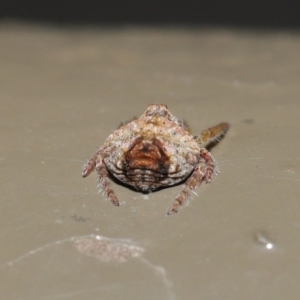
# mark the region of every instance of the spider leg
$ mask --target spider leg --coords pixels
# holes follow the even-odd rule
[[[176,197],[175,201],[172,206],[167,212],[167,216],[175,212],[178,212],[179,207],[183,205],[186,201],[188,201],[194,191],[201,183],[205,177],[207,167],[205,162],[202,158],[199,163],[194,170],[193,174],[189,177],[185,184],[183,189],[180,194]]]
[[[206,167],[204,177],[206,183],[212,182],[211,181],[212,177],[215,172],[216,174],[216,164],[211,154],[207,149],[203,148],[201,148],[200,153],[201,156],[204,160],[206,164]]]
[[[223,135],[225,135],[229,128],[229,124],[224,122],[209,128],[203,131],[202,132],[199,136],[195,137],[195,140],[201,145],[208,144],[213,141],[219,141]]]
[[[120,205],[118,200],[112,188],[111,187],[111,183],[109,178],[107,169],[105,164],[104,163],[103,158],[98,156],[97,161],[96,170],[98,174],[99,185],[101,189],[104,193],[105,195],[111,202],[113,204],[116,206],[118,206]]]
[[[101,149],[95,153],[85,165],[84,165],[82,174],[83,178],[87,177],[95,168],[96,166],[96,162],[101,150]]]
[[[191,196],[192,193],[194,193],[195,189],[200,185],[203,180],[207,183],[211,182],[212,176],[215,172],[216,167],[215,162],[210,152],[206,148],[201,148],[200,153],[202,158],[199,163],[194,170],[193,174],[189,177],[184,186],[184,188],[181,192],[176,198],[171,208],[167,212],[167,216],[174,212],[178,212],[178,208],[183,205],[183,203],[187,202]]]

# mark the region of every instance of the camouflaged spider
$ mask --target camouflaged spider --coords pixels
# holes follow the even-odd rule
[[[216,173],[216,163],[211,154],[204,146],[219,139],[229,130],[229,123],[221,123],[205,130],[198,136],[193,136],[190,128],[183,120],[178,119],[169,112],[166,105],[158,104],[151,104],[141,117],[123,125],[109,136],[102,147],[96,152],[84,167],[82,176],[86,178],[95,168],[98,174],[99,184],[105,195],[114,205],[119,206],[119,202],[111,186],[109,178],[109,173],[122,182],[144,192],[150,192],[158,188],[170,186],[186,180],[184,187],[167,213],[177,212],[179,207],[189,199],[192,193],[203,180],[207,183],[211,181],[212,175]]]

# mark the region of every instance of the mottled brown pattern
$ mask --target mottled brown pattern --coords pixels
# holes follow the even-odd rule
[[[183,190],[176,198],[172,207],[168,210],[167,215],[178,211],[179,207],[191,197],[191,193],[198,187],[203,180],[210,182],[214,173],[216,173],[216,164],[210,152],[204,146],[213,141],[218,140],[228,131],[229,123],[221,123],[204,131],[198,136],[193,136],[190,127],[182,120],[177,118],[170,113],[165,105],[159,104],[154,104],[149,106],[143,115],[139,118],[122,125],[108,137],[103,146],[98,150],[84,167],[83,177],[87,176],[96,168],[98,175],[100,187],[106,196],[113,204],[118,206],[119,202],[110,184],[109,172],[117,179],[141,191],[149,192],[161,187],[167,187],[186,180]]]
[[[158,140],[154,138],[148,141],[144,141],[143,137],[141,137],[136,140],[131,149],[124,153],[124,167],[123,165],[124,170],[137,169],[141,169],[150,170],[154,172],[163,173],[167,173],[170,165],[170,161],[163,148],[163,144]]]

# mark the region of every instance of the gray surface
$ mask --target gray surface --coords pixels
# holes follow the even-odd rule
[[[0,285],[1,299],[247,299],[298,299],[300,292],[300,253],[299,188],[300,180],[299,141],[300,85],[300,36],[295,33],[257,33],[220,30],[98,29],[59,29],[3,22],[0,26],[0,104],[1,143],[0,154],[1,217],[0,222],[1,251],[0,264]],[[227,136],[211,151],[219,164],[220,174],[211,184],[201,186],[193,200],[176,215],[165,217],[165,213],[182,186],[173,187],[145,196],[117,184],[113,185],[122,205],[116,208],[97,193],[95,173],[85,179],[81,178],[81,167],[120,122],[141,114],[150,103],[166,103],[172,113],[187,120],[196,134],[220,121],[229,121],[232,126]],[[103,262],[78,252],[71,241],[75,236],[86,236],[96,234],[115,239],[130,239],[145,250],[143,257],[129,260],[125,263]]]

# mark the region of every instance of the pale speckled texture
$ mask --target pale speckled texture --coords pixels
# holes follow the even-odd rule
[[[150,104],[142,116],[122,126],[109,135],[104,144],[90,159],[83,168],[83,178],[87,177],[94,169],[97,174],[100,191],[116,206],[120,205],[111,184],[110,176],[128,185],[133,187],[138,191],[151,192],[163,187],[170,187],[189,178],[184,183],[184,188],[176,198],[172,207],[168,210],[168,214],[175,212],[190,199],[192,194],[202,181],[209,183],[216,172],[216,164],[209,151],[201,146],[199,142],[218,141],[226,132],[229,125],[224,123],[203,131],[199,137],[193,135],[183,121],[172,115],[164,104]]]
[[[300,35],[296,32],[262,32],[198,29],[157,29],[54,28],[28,24],[2,23],[0,27],[0,105],[0,132],[1,206],[0,231],[1,239],[0,290],[2,299],[146,299],[196,299],[265,300],[298,299],[300,292],[299,185],[300,181],[299,136],[300,87],[299,82],[300,58]],[[166,103],[175,115],[187,119],[195,135],[221,121],[231,122],[231,128],[226,138],[211,151],[219,164],[220,174],[211,184],[200,187],[190,204],[178,214],[165,218],[164,213],[182,187],[161,190],[146,197],[121,185],[113,184],[122,205],[115,208],[95,190],[96,177],[83,180],[80,173],[86,158],[100,147],[119,123],[140,114],[149,103]],[[122,264],[105,263],[79,253],[71,242],[75,237],[83,238],[93,234],[119,239],[130,239],[145,251],[142,259],[132,259]]]

